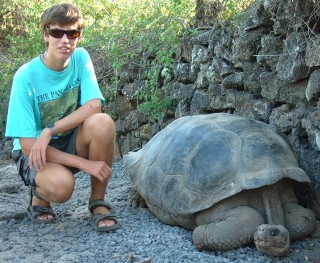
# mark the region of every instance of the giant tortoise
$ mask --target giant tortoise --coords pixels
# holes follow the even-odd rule
[[[128,199],[133,206],[137,207],[144,202],[153,214],[166,224],[175,225],[193,230],[193,242],[198,250],[208,249],[217,250],[226,250],[248,245],[253,241],[259,251],[268,255],[283,256],[288,253],[290,240],[296,240],[307,236],[316,229],[316,215],[310,210],[299,205],[294,192],[293,184],[310,183],[310,180],[304,171],[299,167],[291,146],[285,136],[278,133],[265,123],[226,113],[211,114],[182,117],[174,121],[158,133],[138,151],[129,153],[124,156],[124,167],[133,185]]]

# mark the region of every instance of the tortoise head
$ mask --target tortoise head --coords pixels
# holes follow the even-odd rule
[[[289,253],[290,239],[288,230],[284,226],[280,225],[262,224],[258,228],[254,235],[254,242],[258,250],[263,253],[270,256],[277,256],[281,257],[286,255]]]

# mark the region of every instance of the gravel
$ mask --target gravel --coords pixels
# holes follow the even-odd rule
[[[279,258],[265,256],[258,252],[253,245],[225,252],[206,251],[200,252],[196,250],[192,242],[192,231],[186,230],[182,228],[163,224],[145,208],[134,209],[128,205],[127,197],[131,184],[123,168],[122,159],[117,159],[114,163],[113,170],[114,174],[109,184],[106,200],[111,203],[121,225],[116,231],[109,233],[97,233],[92,227],[89,213],[87,208],[90,189],[89,184],[89,176],[81,172],[76,175],[76,188],[72,197],[69,201],[63,204],[53,204],[53,208],[59,218],[55,224],[33,224],[27,217],[25,211],[28,204],[28,198],[27,191],[16,174],[14,165],[10,165],[0,169],[0,262],[34,262],[68,262],[72,263],[92,262],[96,263],[101,262],[123,263],[136,262],[142,263],[191,262],[256,262],[320,262],[320,240],[319,236],[292,243],[290,253],[287,257]]]

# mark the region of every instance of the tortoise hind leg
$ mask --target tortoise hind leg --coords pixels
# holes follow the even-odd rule
[[[284,203],[283,206],[285,213],[285,225],[289,232],[290,236],[290,240],[295,240],[300,239],[309,235],[316,229],[317,221],[316,223],[316,218],[314,212],[297,204],[293,203]]]
[[[250,207],[244,206],[240,206],[226,211],[216,212],[211,217],[210,215],[211,222],[206,224],[201,224],[201,220],[197,220],[198,225],[193,232],[193,242],[198,250],[208,249],[215,250],[225,250],[237,248],[252,242],[254,234],[258,226],[264,223],[264,219],[257,211]]]

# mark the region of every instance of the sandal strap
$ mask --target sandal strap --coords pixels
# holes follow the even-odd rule
[[[53,211],[51,206],[47,207],[39,206],[30,206],[30,211],[35,212],[45,213],[49,213],[53,214]]]
[[[55,219],[56,217],[56,216],[51,206],[47,207],[39,206],[29,206],[28,210],[32,213],[32,217],[36,219],[37,217],[42,215],[45,214],[51,214]]]
[[[92,200],[94,201],[89,200],[89,204],[88,208],[90,212],[92,220],[93,226],[97,232],[107,232],[112,231],[120,227],[119,226],[118,220],[115,214],[111,213],[105,214],[101,213],[93,214],[93,210],[98,207],[106,207],[111,212],[111,208],[110,204],[109,204],[102,199],[97,199],[99,200]],[[105,220],[110,220],[114,221],[114,224],[110,226],[99,226],[99,222]]]
[[[112,209],[110,204],[105,201],[102,199],[98,199],[96,200],[92,200],[94,201],[89,200],[89,204],[88,209],[89,210],[91,214],[93,214],[93,210],[98,207],[105,207],[110,210]]]
[[[32,202],[32,197],[34,196],[41,200],[45,200],[37,193],[36,188],[35,186],[31,186],[30,184],[29,189],[30,199],[30,203],[31,201],[30,206]]]
[[[115,226],[118,222],[116,215],[111,213],[109,214],[102,214],[101,213],[94,215],[93,219],[94,223],[94,224],[98,225],[99,222],[103,220],[113,220],[115,224]]]

